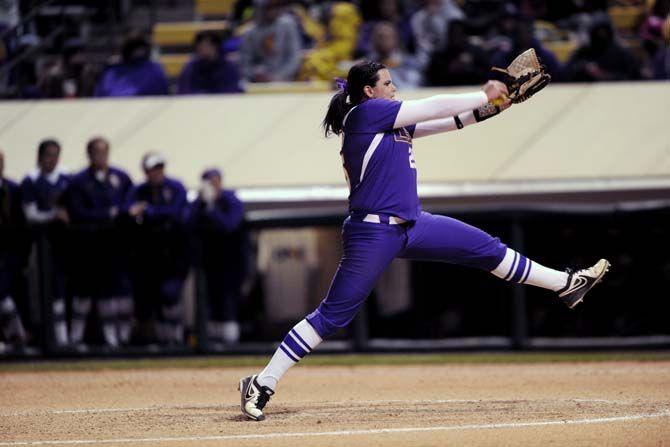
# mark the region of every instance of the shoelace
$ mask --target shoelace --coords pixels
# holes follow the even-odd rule
[[[259,393],[259,395],[257,399],[257,403],[256,407],[261,410],[262,410],[270,399],[271,395],[264,390],[262,388]]]
[[[565,272],[573,276],[583,276],[581,275],[587,276],[593,278],[597,276],[596,268],[597,264],[588,268],[579,270],[575,270],[569,267],[565,269]]]

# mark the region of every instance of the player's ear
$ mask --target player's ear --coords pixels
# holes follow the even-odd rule
[[[366,85],[363,90],[365,94],[368,98],[373,98],[374,96],[374,91],[372,86]]]

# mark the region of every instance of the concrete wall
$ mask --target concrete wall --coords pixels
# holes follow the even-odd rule
[[[321,93],[293,93],[225,96],[22,102],[0,102],[0,147],[6,153],[6,176],[19,179],[34,166],[37,143],[43,138],[56,137],[63,145],[62,165],[69,170],[79,169],[85,165],[85,142],[93,135],[104,135],[112,141],[112,163],[125,167],[137,181],[142,178],[139,161],[146,150],[160,150],[169,157],[168,171],[195,187],[202,169],[209,166],[219,166],[225,170],[227,183],[234,187],[260,187],[325,185],[344,186],[338,138],[324,139],[320,125],[331,94]],[[624,177],[670,176],[670,83],[647,82],[586,85],[552,85],[530,101],[513,107],[503,115],[461,131],[415,140],[414,145],[420,183],[435,183],[469,181],[476,182],[546,179],[606,179]],[[466,91],[471,89],[421,90],[403,93],[401,97],[409,99],[440,93]]]

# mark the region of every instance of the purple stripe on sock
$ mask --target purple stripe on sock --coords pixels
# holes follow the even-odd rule
[[[515,265],[517,260],[517,256],[518,256],[517,252],[514,252],[514,256],[513,261],[511,265],[510,269],[508,273],[504,278],[504,280],[509,280],[510,276],[511,276],[514,270]]]
[[[530,272],[532,268],[532,261],[530,260],[528,260],[528,269],[526,273],[526,274],[521,282],[521,283],[525,283],[529,276]]]
[[[519,282],[522,277],[525,270],[527,258],[524,256],[520,255],[519,258],[519,262],[514,275],[510,280],[512,282]]]
[[[283,341],[283,343],[300,358],[304,357],[307,353],[296,341],[289,332]]]
[[[302,344],[302,346],[308,353],[311,352],[311,348],[309,344],[305,342],[305,340],[299,335],[295,329],[291,329],[290,333]]]
[[[283,344],[280,344],[280,349],[292,360],[297,363],[298,361],[299,363],[299,359],[295,358],[289,351],[289,350],[285,348]]]

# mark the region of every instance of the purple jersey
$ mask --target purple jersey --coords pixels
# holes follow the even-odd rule
[[[406,220],[417,220],[421,210],[417,191],[417,174],[412,149],[412,137],[415,129],[414,125],[393,130],[394,124],[402,102],[383,99],[370,99],[354,107],[345,118],[343,143],[341,153],[350,190],[349,201],[349,212],[356,215],[381,214],[399,217]]]

